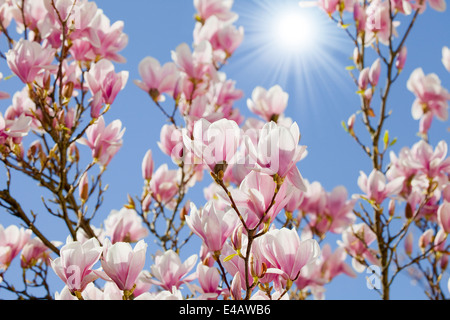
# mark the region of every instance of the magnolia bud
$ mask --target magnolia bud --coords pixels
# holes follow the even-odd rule
[[[85,203],[87,200],[89,196],[89,192],[88,177],[86,171],[82,176],[80,180],[79,189],[79,196],[82,202]]]

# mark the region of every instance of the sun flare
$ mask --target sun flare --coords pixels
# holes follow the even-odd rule
[[[285,50],[301,53],[313,48],[318,41],[317,27],[314,22],[314,20],[309,18],[305,13],[299,12],[293,12],[281,13],[274,21],[274,32],[273,36],[278,45],[279,45]]]

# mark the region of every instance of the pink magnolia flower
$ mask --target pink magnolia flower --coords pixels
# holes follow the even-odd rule
[[[342,242],[340,239],[337,244],[342,247],[353,257],[352,262],[353,266],[358,272],[362,272],[364,267],[363,263],[366,259],[370,263],[377,265],[380,263],[376,257],[375,252],[368,247],[376,240],[376,234],[364,223],[354,225],[350,226],[343,232],[342,237]]]
[[[150,268],[152,276],[151,282],[156,285],[160,286],[164,289],[169,291],[173,288],[178,289],[182,284],[191,282],[195,279],[196,275],[195,273],[188,276],[188,274],[193,268],[197,262],[198,256],[194,254],[189,257],[186,261],[182,262],[178,254],[172,250],[168,250],[164,252],[158,251],[155,255],[155,262]]]
[[[238,206],[245,206],[248,210],[246,220],[247,227],[254,228],[260,221],[262,218],[264,223],[269,222],[273,222],[276,217],[287,204],[295,192],[293,186],[287,181],[280,186],[277,185],[272,176],[256,171],[251,171],[244,179],[240,185],[238,190],[232,191],[232,195]],[[226,200],[228,196],[221,196]],[[277,191],[275,196],[276,189]]]
[[[46,70],[53,71],[57,69],[57,65],[52,65],[54,58],[54,50],[51,48],[44,48],[37,42],[22,39],[14,45],[14,47],[5,54],[7,61],[7,63],[10,68],[24,83],[29,84],[33,83],[36,79],[36,77],[43,73]]]
[[[102,116],[96,120],[94,124],[89,127],[86,131],[86,138],[82,138],[77,142],[88,146],[92,151],[92,156],[94,160],[99,162],[102,166],[106,167],[122,146],[122,138],[125,131],[126,130],[121,128],[122,124],[120,120],[116,120],[107,126],[106,127],[104,119]]]
[[[221,20],[226,21],[237,19],[237,15],[231,11],[233,4],[234,0],[194,0],[194,6],[198,12],[197,16],[200,21],[206,21],[209,17],[214,16]]]
[[[218,19],[217,16],[212,16],[206,20],[204,24],[198,23],[194,31],[194,43],[197,44],[202,42],[200,41],[208,41],[211,45],[214,52],[214,55],[218,62],[224,62],[227,57],[231,56],[243,41],[244,33],[243,27],[238,28],[229,22],[224,22]]]
[[[221,282],[222,278],[217,268],[204,265],[200,263],[197,266],[196,272],[200,288],[195,289],[200,292],[200,297],[197,299],[216,300],[221,295],[223,291],[220,287]]]
[[[421,140],[413,146],[412,151],[412,156],[415,162],[416,167],[422,172],[426,174],[430,178],[445,178],[445,174],[450,171],[450,158],[447,157],[448,151],[448,147],[447,143],[443,140],[438,143],[435,149],[425,141]]]
[[[129,243],[119,242],[112,244],[106,237],[103,247],[103,254],[101,259],[101,263],[104,273],[117,285],[120,290],[132,291],[140,274],[144,267],[147,247],[147,245],[142,239],[137,243],[133,249]]]
[[[267,273],[271,273],[280,274],[284,280],[296,281],[300,274],[302,268],[309,264],[314,262],[320,255],[320,248],[316,240],[313,239],[301,240],[296,230],[292,229],[283,228],[270,230],[269,232],[255,240],[254,244],[262,255],[269,263]]]
[[[407,87],[416,97],[412,107],[412,115],[414,119],[418,120],[431,122],[431,117],[435,116],[440,120],[444,121],[448,119],[448,100],[450,100],[450,94],[446,89],[441,86],[441,82],[436,74],[425,75],[421,68],[417,68],[411,75],[407,83]],[[430,123],[422,127],[426,130],[422,130],[422,133],[426,133],[429,127]]]
[[[61,248],[59,257],[51,261],[51,266],[55,272],[66,285],[71,293],[74,294],[83,292],[88,284],[98,279],[98,275],[92,269],[95,264],[99,260],[102,253],[102,249],[95,237],[83,243],[76,241],[67,243]]]
[[[380,0],[375,0],[370,3],[366,10],[367,17],[366,22],[366,29],[367,43],[376,39],[376,38],[383,44],[388,45],[390,37],[397,35],[396,27],[397,25],[395,21],[391,22],[389,7],[389,2]]]
[[[152,57],[146,57],[139,63],[139,73],[143,81],[135,80],[135,84],[140,88],[151,95],[152,98],[156,101],[163,101],[164,99],[163,92],[172,95],[178,80],[178,71],[175,64],[171,62],[161,66],[158,60]]]
[[[191,158],[190,156],[185,154],[187,150],[184,147],[182,130],[178,128],[172,124],[166,124],[162,126],[160,134],[160,141],[157,143],[160,149],[167,155],[171,157],[173,162],[177,163],[181,163],[183,159],[186,165]]]
[[[204,164],[208,165],[211,171],[217,174],[220,170],[225,171],[228,164],[233,162],[241,141],[241,131],[236,122],[232,120],[222,119],[211,123],[205,119],[200,119],[195,123],[192,135],[192,140],[185,129],[183,133],[183,141],[187,150],[192,152],[197,157],[202,160]]]
[[[225,243],[236,227],[238,222],[238,217],[236,212],[232,209],[222,210],[218,210],[215,205],[214,201],[208,201],[202,209],[198,209],[192,202],[190,213],[185,219],[188,226],[195,234],[201,238],[203,242],[211,252],[218,253],[221,251]]]
[[[179,171],[177,170],[169,170],[167,164],[163,164],[155,171],[150,182],[149,186],[152,193],[152,197],[166,206],[170,206],[173,201],[174,196],[176,195],[178,191]]]
[[[299,146],[300,136],[300,132],[297,124],[293,123],[289,128],[278,124],[272,121],[264,125],[259,135],[256,145],[246,135],[246,144],[249,149],[249,153],[253,161],[256,165],[254,169],[271,175],[278,174],[279,177],[286,178],[298,189],[302,191],[307,191],[299,170],[296,165],[306,154],[306,146]]]
[[[20,229],[15,225],[11,225],[5,229],[0,223],[0,270],[6,270],[9,266],[11,262],[20,252],[26,244],[30,241],[32,232],[28,229],[20,228]]]
[[[188,77],[197,81],[202,80],[204,76],[213,72],[214,67],[212,66],[213,58],[213,52],[211,44],[207,41],[203,41],[196,45],[193,51],[191,51],[190,47],[185,43],[179,45],[176,50],[172,52],[172,59],[175,63],[180,69],[182,71],[187,74]]]
[[[90,70],[85,74],[86,78],[87,84],[93,95],[101,91],[104,103],[109,105],[113,103],[118,93],[123,90],[127,82],[129,74],[128,71],[122,71],[116,74],[114,69],[114,65],[109,60],[103,59],[93,65]]]
[[[326,12],[327,14],[332,15],[338,8],[338,6],[339,0],[319,0],[318,2],[318,6]]]
[[[142,218],[138,215],[136,211],[132,209],[123,208],[119,210],[112,210],[108,217],[104,222],[105,228],[105,235],[111,239],[111,243],[114,244],[118,242],[131,242],[129,243],[137,242],[144,238],[148,235],[148,229],[143,226]]]
[[[394,195],[398,194],[401,190],[403,186],[404,178],[402,177],[397,178],[391,181],[388,181],[383,173],[379,171],[374,169],[368,177],[365,173],[361,171],[358,180],[358,185],[368,199],[375,201],[375,203],[380,204],[387,198]]]
[[[265,120],[269,122],[275,119],[279,116],[283,114],[287,106],[289,97],[288,93],[284,92],[280,86],[276,85],[267,90],[261,87],[254,88],[252,95],[252,99],[247,99],[247,105],[250,110],[255,114],[259,115]]]
[[[449,71],[450,73],[450,49],[448,47],[444,46],[442,49],[442,62],[447,71]]]
[[[32,238],[23,248],[21,254],[21,267],[25,269],[26,268],[30,268],[37,264],[38,262],[42,261],[46,264],[50,264],[50,255],[51,253],[49,248],[38,238]]]
[[[450,232],[450,202],[444,201],[439,207],[438,211],[437,212],[439,225],[448,235]]]
[[[19,117],[12,120],[4,119],[0,112],[0,144],[6,144],[8,141],[14,144],[19,144],[25,136],[29,133],[32,120],[31,118],[26,116],[23,114]]]

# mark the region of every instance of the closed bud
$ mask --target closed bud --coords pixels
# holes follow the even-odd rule
[[[395,215],[395,208],[396,210],[395,200],[390,200],[389,203],[388,208],[389,212],[389,216],[392,217]]]
[[[233,232],[231,238],[231,242],[234,250],[238,251],[239,250],[242,248],[242,238],[243,226],[241,223]]]
[[[413,234],[411,232],[406,236],[405,241],[405,251],[408,256],[411,256],[413,249]]]
[[[154,168],[154,162],[152,156],[152,151],[150,150],[148,150],[143,159],[142,164],[142,173],[143,179],[147,181],[151,180]]]
[[[65,85],[63,91],[63,95],[66,99],[70,99],[72,97],[74,89],[74,85],[73,82],[69,82],[69,83]]]
[[[79,196],[82,202],[85,203],[87,200],[89,196],[89,188],[87,172],[85,172],[82,176],[80,180],[79,189]]]

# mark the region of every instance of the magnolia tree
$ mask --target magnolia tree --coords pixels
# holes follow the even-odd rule
[[[408,36],[427,6],[439,11],[445,11],[445,0],[426,0],[319,1],[313,4],[325,12],[354,41],[353,65],[347,68],[360,98],[360,108],[342,125],[367,156],[373,168],[372,172],[361,172],[358,180],[349,183],[360,186],[360,194],[352,195],[341,185],[328,192],[319,182],[310,182],[301,175],[298,164],[308,153],[301,143],[299,125],[284,114],[288,103],[288,95],[280,86],[255,88],[247,104],[254,117],[245,119],[234,104],[245,95],[222,70],[245,38],[230,0],[193,0],[196,11],[192,45],[182,43],[172,51],[172,61],[161,63],[151,56],[143,57],[138,67],[141,78],[133,81],[168,120],[161,128],[159,146],[168,162],[156,164],[153,159],[154,150],[147,150],[142,164],[142,194],[128,197],[124,207],[105,216],[101,208],[105,191],[104,173],[121,147],[124,130],[120,119],[108,123],[105,116],[129,80],[127,71],[116,71],[117,65],[125,61],[120,52],[129,42],[121,21],[112,24],[95,2],[83,0],[0,0],[0,31],[8,49],[0,53],[1,59],[11,72],[0,84],[0,88],[11,77],[18,77],[24,85],[14,94],[0,93],[4,105],[13,102],[0,116],[0,149],[4,172],[0,194],[0,206],[18,222],[14,225],[0,227],[0,293],[9,293],[21,299],[151,299],[232,299],[237,300],[324,299],[326,285],[339,275],[353,277],[367,268],[374,271],[379,285],[374,288],[387,300],[398,274],[406,273],[422,282],[429,299],[444,299],[447,285],[442,279],[448,263],[447,235],[450,231],[450,161],[445,140],[430,142],[427,134],[434,119],[447,120],[449,94],[435,74],[426,75],[419,67],[410,75],[406,88],[417,98],[412,107],[412,116],[420,122],[418,142],[395,153],[391,148],[397,141],[388,135],[389,97],[406,62]],[[43,212],[28,211],[14,193],[13,177],[17,175],[24,175],[34,180],[42,190]],[[37,223],[43,214],[67,226],[67,239],[50,239],[46,227]],[[202,202],[190,190],[201,181],[207,183]],[[443,47],[442,62],[450,72],[450,50]],[[13,259],[20,259],[21,276],[10,267]],[[397,31],[399,20],[408,25],[403,34]],[[49,283],[50,274],[58,275],[59,283]],[[92,223],[99,215],[103,222],[99,227]],[[183,261],[182,252],[196,252]],[[421,235],[417,242],[411,235],[418,230]],[[157,240],[157,245],[147,246],[150,238]],[[337,245],[328,239],[340,237]]]

